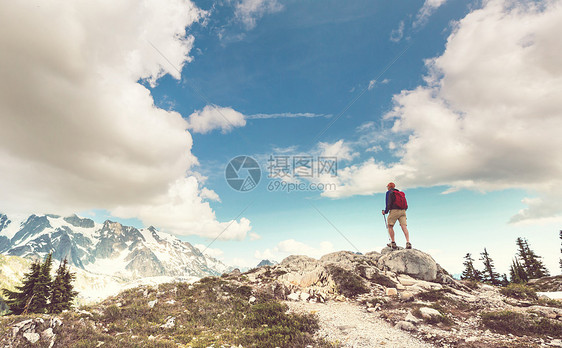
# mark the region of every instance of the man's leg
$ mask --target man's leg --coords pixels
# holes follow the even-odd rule
[[[388,227],[388,231],[392,242],[395,242],[395,235],[394,231],[393,226],[389,225]]]
[[[409,243],[409,232],[407,228],[407,225],[402,225],[401,223],[402,232],[403,230],[406,240],[406,242]],[[394,236],[394,233],[393,234]]]

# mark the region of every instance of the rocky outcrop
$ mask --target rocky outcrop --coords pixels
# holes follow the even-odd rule
[[[323,302],[328,299],[342,299],[346,297],[353,297],[360,294],[378,292],[386,294],[391,293],[397,297],[407,299],[422,291],[442,289],[443,285],[448,284],[460,289],[465,288],[461,283],[451,278],[445,270],[437,264],[431,256],[421,251],[413,249],[392,250],[385,248],[380,253],[375,251],[363,255],[349,251],[339,251],[325,255],[318,259],[302,255],[291,255],[277,265],[261,267],[244,273],[249,281],[268,292],[275,291],[285,299],[315,301]]]
[[[544,277],[530,280],[528,284],[537,290],[537,291],[548,292],[562,291],[562,275],[556,275],[558,276]]]
[[[379,269],[384,270],[389,270],[395,273],[406,274],[415,278],[427,281],[437,281],[438,265],[430,255],[415,249],[404,249],[386,253],[379,258],[377,264]]]

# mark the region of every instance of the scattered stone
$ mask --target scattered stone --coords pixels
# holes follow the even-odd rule
[[[423,318],[430,319],[433,317],[437,316],[441,316],[441,313],[437,310],[433,308],[425,307],[421,307],[420,310],[420,312]]]
[[[395,326],[395,328],[401,329],[407,331],[417,331],[417,329],[415,326],[415,325],[408,321],[399,321]]]
[[[152,308],[157,304],[158,300],[159,299],[154,299],[156,300],[150,301],[148,303],[149,308]]]
[[[53,332],[53,329],[49,327],[49,328],[46,329],[42,331],[41,335],[43,338],[50,339],[56,336],[55,335]]]
[[[410,301],[414,299],[414,294],[408,291],[404,291],[400,293],[400,299],[404,301]]]
[[[175,304],[176,301],[173,299],[170,300],[164,303],[172,305]]]
[[[406,321],[414,323],[414,324],[418,323],[423,320],[416,317],[410,312],[409,312],[406,317],[405,320]]]
[[[386,295],[389,296],[397,296],[398,294],[398,292],[396,288],[387,288],[386,291]]]
[[[249,303],[251,304],[255,302],[256,300],[257,299],[253,296],[252,295],[249,299]]]
[[[23,335],[23,337],[27,339],[30,343],[34,344],[35,343],[40,339],[40,335],[38,333],[32,332],[25,332]]]
[[[294,301],[298,301],[300,299],[300,295],[298,293],[294,293],[294,292],[290,294],[286,297],[290,300]]]
[[[168,317],[166,323],[160,326],[162,328],[166,329],[170,329],[174,327],[175,327],[175,317]]]

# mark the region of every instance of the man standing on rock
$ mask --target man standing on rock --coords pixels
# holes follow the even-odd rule
[[[386,199],[386,209],[381,211],[383,215],[389,213],[387,227],[388,225],[388,231],[392,242],[387,245],[393,249],[397,249],[398,248],[395,242],[395,235],[393,227],[397,220],[398,220],[406,239],[406,249],[411,249],[412,247],[409,238],[409,233],[407,226],[406,209],[408,208],[404,193],[396,189],[394,183],[390,182],[387,186]]]

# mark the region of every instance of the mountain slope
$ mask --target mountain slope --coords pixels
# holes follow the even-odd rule
[[[180,240],[172,235],[157,231],[154,227],[140,229],[107,220],[103,224],[99,224],[90,219],[81,218],[77,216],[63,217],[52,215],[32,215],[28,217],[11,217],[0,213],[0,254],[30,258],[43,258],[47,253],[52,252],[54,259],[61,260],[67,257],[70,264],[80,269],[93,273],[119,277],[126,281],[147,277],[201,277],[220,274],[227,270],[226,266],[214,258],[204,255],[189,243]]]

